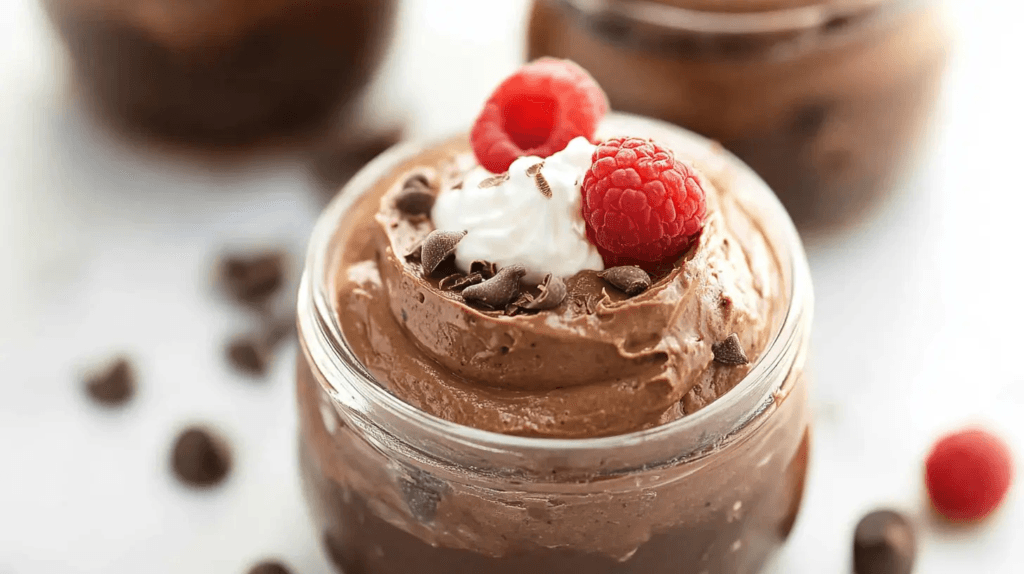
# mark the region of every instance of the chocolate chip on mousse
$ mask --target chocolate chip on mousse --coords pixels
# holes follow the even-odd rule
[[[497,273],[497,266],[495,263],[481,260],[476,260],[471,263],[470,268],[470,273],[480,273],[484,279],[489,279]]]
[[[635,296],[647,290],[652,284],[650,276],[647,272],[636,266],[616,266],[599,273],[598,276],[626,294],[629,297]]]
[[[567,295],[567,288],[563,280],[548,273],[539,287],[540,294],[531,300],[525,302],[521,307],[528,310],[548,310],[558,307],[565,299]]]
[[[732,366],[743,365],[750,362],[743,349],[738,336],[735,332],[723,341],[712,345],[712,351],[714,355],[714,360],[719,363]]]
[[[493,309],[503,309],[517,298],[520,292],[519,287],[520,280],[527,273],[522,265],[510,265],[499,270],[495,276],[479,284],[470,286],[463,290],[462,295],[467,302],[481,305]]]
[[[448,276],[441,280],[438,285],[439,289],[450,291],[459,291],[467,287],[481,283],[486,279],[479,273],[470,273],[469,275],[457,273]]]
[[[462,231],[454,232],[434,230],[424,240],[420,250],[420,260],[426,275],[432,275],[445,260],[454,255],[457,245],[468,232]]]
[[[101,371],[88,376],[86,380],[86,390],[88,394],[94,401],[107,406],[113,406],[120,405],[128,401],[133,395],[136,387],[134,370],[128,360],[123,357],[118,357],[111,364]]]
[[[855,574],[910,574],[913,569],[916,551],[915,533],[909,520],[899,513],[888,510],[879,510],[871,513],[862,518],[855,531],[853,553]]]
[[[395,200],[395,207],[406,216],[415,217],[428,216],[434,204],[435,197],[431,190],[428,180],[420,173],[407,179]]]

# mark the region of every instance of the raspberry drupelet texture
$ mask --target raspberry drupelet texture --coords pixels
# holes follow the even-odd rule
[[[933,448],[926,461],[926,484],[931,503],[938,512],[949,520],[957,522],[972,521],[983,519],[998,507],[1009,489],[1013,476],[1012,458],[1008,447],[1002,440],[988,432],[980,429],[968,429],[951,434],[939,440]]]
[[[529,155],[545,157],[563,149],[572,139],[581,136],[592,139],[599,123],[608,110],[607,97],[595,81],[587,72],[571,61],[548,58],[541,58],[524,66],[501,83],[489,98],[471,130],[470,137],[474,153],[482,166],[493,173],[505,172],[516,158]]]
[[[588,237],[599,249],[607,266],[634,264],[655,272],[679,258],[689,247],[702,229],[706,212],[704,185],[699,174],[692,168],[675,159],[671,151],[651,141],[637,138],[613,138],[598,145],[593,156],[593,162],[582,183],[582,206]]]

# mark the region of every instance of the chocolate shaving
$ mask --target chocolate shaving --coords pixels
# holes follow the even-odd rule
[[[497,267],[495,263],[481,260],[476,260],[471,263],[470,268],[470,273],[478,273],[482,275],[484,279],[489,279],[497,273]]]
[[[538,170],[534,177],[535,183],[537,187],[544,196],[548,198],[552,198],[552,191],[550,186],[548,182],[541,172]]]
[[[506,316],[513,317],[518,315],[524,311],[526,306],[533,298],[529,293],[522,293],[517,300],[511,302],[506,306],[504,311]]]
[[[421,261],[421,252],[424,241],[425,240],[421,239],[415,242],[404,255],[405,259],[410,262],[417,262]]]
[[[479,189],[485,189],[499,186],[510,178],[508,172],[505,173],[490,177],[482,181],[478,184]]]
[[[714,355],[714,360],[719,363],[732,366],[748,364],[749,361],[743,349],[737,334],[733,333],[728,338],[721,342],[712,345],[712,351]]]
[[[535,164],[528,167],[525,173],[531,177],[535,177],[540,171],[544,164],[542,160],[541,162]]]
[[[466,231],[451,232],[435,230],[425,237],[421,249],[421,261],[425,274],[432,275],[442,263],[454,254],[458,244],[467,233]]]
[[[464,299],[468,302],[478,304],[493,309],[503,309],[518,297],[520,280],[526,273],[525,268],[520,265],[512,265],[500,269],[495,276],[481,283],[467,287],[462,293]]]
[[[467,287],[484,282],[484,277],[479,273],[472,273],[468,275],[456,273],[441,280],[438,285],[439,289],[451,291],[459,291]]]
[[[651,285],[651,279],[648,273],[636,266],[617,266],[598,273],[599,277],[605,280],[618,289],[624,292],[629,297],[635,296],[647,290]]]
[[[423,189],[412,187],[407,187],[400,192],[395,201],[396,208],[404,214],[408,216],[425,216],[429,215],[436,199],[433,194]]]
[[[547,274],[539,287],[540,292],[538,296],[522,305],[523,308],[530,310],[548,310],[558,307],[565,299],[567,295],[567,289],[565,283],[560,278]]]

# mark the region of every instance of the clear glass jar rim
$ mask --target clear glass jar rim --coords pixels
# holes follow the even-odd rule
[[[879,14],[898,13],[930,0],[847,0],[843,2],[824,2],[816,4],[759,11],[737,12],[716,11],[683,7],[650,0],[555,0],[580,12],[587,17],[596,18],[609,15],[654,28],[683,30],[711,34],[765,34],[782,33],[819,28],[841,19],[854,16],[872,9],[878,10]]]
[[[745,421],[734,421],[735,431],[771,406],[775,389],[770,385],[781,369],[789,369],[786,364],[803,342],[803,330],[810,320],[813,298],[808,265],[798,233],[784,208],[760,177],[733,155],[705,138],[692,134],[702,146],[721,151],[742,179],[758,182],[768,192],[763,204],[771,211],[765,218],[780,225],[779,234],[789,255],[789,304],[786,315],[767,349],[745,378],[725,395],[695,413],[653,428],[605,437],[566,439],[516,436],[478,429],[436,417],[412,406],[384,389],[363,366],[345,342],[338,319],[334,295],[329,288],[332,259],[329,247],[345,214],[379,179],[418,154],[452,138],[444,138],[428,142],[407,142],[396,145],[373,160],[357,173],[324,210],[314,228],[300,287],[298,307],[299,338],[313,370],[328,381],[332,398],[360,412],[370,405],[379,407],[401,425],[410,425],[426,435],[444,437],[444,441],[484,456],[502,452],[516,453],[520,458],[557,453],[566,456],[594,454],[663,442],[669,443],[681,435],[699,430],[730,405],[749,400],[751,416]],[[649,126],[653,129],[678,131],[683,129],[660,121],[622,113],[612,113],[607,119]],[[351,383],[339,386],[336,381]]]

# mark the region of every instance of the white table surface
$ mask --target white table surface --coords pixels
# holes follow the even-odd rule
[[[221,349],[225,338],[246,328],[251,318],[216,295],[207,277],[214,257],[223,247],[284,243],[300,254],[319,204],[301,167],[285,157],[237,174],[157,157],[108,139],[81,110],[65,86],[65,66],[34,0],[0,1],[0,574],[77,573],[240,573],[261,557],[280,557],[300,573],[328,572],[300,497],[295,464],[295,418],[292,391],[293,348],[285,349],[267,381],[248,381],[224,365]],[[774,571],[778,574],[848,573],[852,529],[859,516],[877,506],[897,507],[917,518],[922,545],[918,573],[1021,573],[1024,556],[1024,496],[1017,487],[999,513],[979,528],[950,528],[928,517],[921,487],[921,460],[938,432],[976,421],[992,426],[1010,441],[1024,468],[1024,375],[1021,371],[1024,197],[1021,175],[1024,87],[1020,75],[1024,44],[1018,4],[991,0],[951,5],[958,42],[938,118],[936,142],[921,175],[885,213],[854,233],[809,244],[817,297],[812,363],[816,420],[813,462],[803,514]],[[396,45],[377,89],[412,114],[414,136],[442,133],[467,124],[492,86],[517,64],[522,48],[524,1],[406,0]],[[167,453],[176,430],[190,421],[208,422],[223,430],[235,447],[235,469],[225,486],[203,494],[181,488],[168,474]],[[120,350],[132,354],[140,372],[139,396],[126,408],[107,413],[83,398],[80,370]]]

